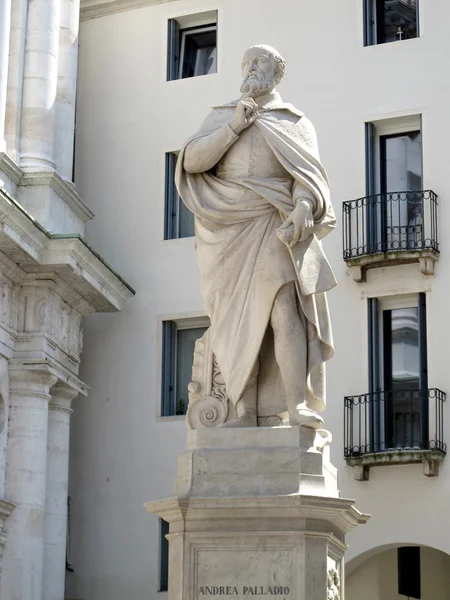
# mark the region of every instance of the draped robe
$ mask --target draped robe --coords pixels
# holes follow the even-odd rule
[[[235,406],[242,396],[256,362],[262,356],[269,357],[270,364],[261,364],[258,394],[258,416],[270,416],[287,410],[284,402],[273,396],[274,387],[269,388],[271,397],[262,402],[263,392],[261,384],[267,382],[269,370],[280,381],[279,372],[272,352],[262,352],[263,343],[267,336],[273,304],[280,287],[294,281],[298,300],[298,314],[292,316],[302,320],[307,339],[307,378],[305,382],[305,399],[309,408],[321,412],[325,406],[325,363],[333,354],[333,342],[325,292],[332,288],[336,283],[319,241],[335,226],[335,217],[330,200],[327,174],[320,161],[314,128],[308,119],[291,105],[283,103],[277,94],[274,101],[260,108],[258,119],[238,136],[230,128],[237,102],[215,107],[196,134],[186,142],[179,155],[176,172],[176,184],[181,198],[195,216],[196,254],[201,276],[201,289],[206,311],[211,320],[210,333],[211,346],[225,381],[228,396]],[[290,248],[278,238],[277,229],[301,199],[311,200],[314,207],[314,234]]]

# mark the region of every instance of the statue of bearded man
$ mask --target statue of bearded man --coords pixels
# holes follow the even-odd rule
[[[210,343],[225,382],[228,397],[235,408],[236,417],[221,426],[252,427],[270,417],[279,417],[278,422],[320,428],[324,421],[319,414],[325,407],[325,361],[332,357],[333,347],[329,315],[325,293],[336,283],[321,246],[321,239],[335,227],[335,217],[330,200],[327,174],[320,161],[315,131],[311,123],[299,110],[283,101],[275,89],[285,73],[285,60],[270,46],[258,45],[246,50],[242,63],[243,81],[240,100],[214,107],[197,134],[188,140],[180,152],[176,174],[176,183],[181,198],[195,216],[196,251],[206,312],[210,318]]]

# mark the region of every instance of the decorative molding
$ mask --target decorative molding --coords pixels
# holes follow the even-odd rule
[[[85,298],[92,306],[96,312],[107,312],[121,310],[123,303],[129,298],[135,295],[134,290],[102,259],[79,237],[73,238],[65,238],[61,236],[55,237],[49,240],[45,251],[42,256],[42,264],[55,270],[59,275]]]
[[[81,0],[80,19],[81,21],[100,17],[120,12],[144,7],[159,4],[176,1],[174,0]]]
[[[371,515],[362,513],[355,508],[351,499],[301,495],[278,496],[244,496],[214,497],[203,498],[199,497],[171,497],[164,500],[145,502],[144,506],[148,512],[157,514],[170,523],[187,519],[194,520],[198,518],[215,520],[224,519],[237,516],[239,510],[244,510],[247,519],[254,519],[258,520],[276,518],[281,514],[287,519],[309,519],[320,522],[326,519],[336,530],[335,534],[331,533],[308,531],[305,535],[312,536],[327,537],[338,545],[340,540],[336,538],[336,533],[346,534],[359,525],[366,524]],[[264,531],[256,531],[251,533],[266,535]],[[230,537],[234,536],[236,532],[227,532]],[[292,531],[285,531],[283,535],[290,535]],[[341,543],[342,551],[346,549],[345,544]],[[209,532],[211,536],[218,535],[214,532]],[[221,535],[226,535],[223,531]]]
[[[406,450],[389,451],[365,454],[361,456],[349,457],[345,459],[348,466],[353,468],[354,479],[357,481],[368,481],[370,476],[370,467],[394,465],[423,463],[423,474],[428,477],[435,477],[439,476],[439,466],[444,460],[446,455],[442,452],[430,449],[416,450]]]
[[[18,165],[5,152],[0,152],[0,170],[4,172],[15,184],[19,183],[22,177],[22,171]]]
[[[37,173],[23,173],[19,183],[20,186],[49,186],[64,202],[84,223],[90,220],[95,216],[91,209],[89,208],[77,193],[74,185],[66,181],[56,172],[39,172]]]
[[[87,396],[88,392],[88,386],[61,364],[49,358],[42,358],[18,359],[14,358],[9,361],[9,369],[10,377],[14,372],[27,371],[34,372],[32,371],[45,372],[56,377],[58,384],[65,384],[80,395]]]
[[[407,264],[418,262],[420,273],[427,276],[433,275],[435,269],[434,265],[439,259],[439,253],[431,249],[425,249],[421,250],[409,250],[385,252],[361,256],[356,258],[347,259],[346,262],[353,280],[359,283],[366,281],[366,273],[368,269]]]
[[[96,252],[92,250],[80,236],[51,235],[40,225],[10,196],[0,189],[0,243],[2,251],[9,259],[27,273],[54,273],[83,298],[92,307],[90,312],[95,311],[104,312],[120,310],[125,300],[133,296],[135,292]]]

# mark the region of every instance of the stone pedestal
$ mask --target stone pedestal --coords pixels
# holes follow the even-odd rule
[[[342,599],[341,586],[346,533],[359,524],[365,523],[368,518],[353,507],[353,501],[340,498],[337,488],[336,470],[329,461],[329,433],[301,427],[276,427],[272,428],[200,429],[188,433],[188,451],[180,456],[174,498],[145,504],[148,511],[157,514],[169,523],[169,600],[199,600],[208,596],[224,596],[238,599],[276,596],[286,600],[313,600]]]

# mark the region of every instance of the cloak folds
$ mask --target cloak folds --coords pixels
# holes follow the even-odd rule
[[[195,216],[197,262],[200,270],[205,309],[211,320],[210,335],[211,345],[224,379],[229,399],[236,405],[242,395],[256,361],[261,353],[275,299],[280,287],[295,280],[300,316],[306,329],[307,341],[307,380],[305,384],[305,399],[312,410],[321,411],[325,408],[325,362],[334,354],[329,314],[325,292],[337,284],[319,241],[335,227],[335,217],[330,200],[327,175],[320,162],[314,128],[306,118],[290,105],[280,102],[260,109],[260,115],[251,127],[257,127],[268,147],[286,172],[286,178],[254,177],[220,177],[221,156],[234,144],[240,144],[229,126],[237,103],[214,108],[198,133],[188,140],[182,149],[177,162],[176,183],[181,198]],[[301,196],[313,197],[315,205],[315,233],[290,249],[277,237],[276,230],[290,213]],[[201,148],[205,163],[200,172],[187,172],[183,165],[197,143]],[[258,395],[258,415],[265,416],[276,413],[273,409],[265,415]],[[219,163],[213,156],[219,146]],[[278,404],[272,394],[271,405]],[[278,412],[286,411],[285,404]]]

